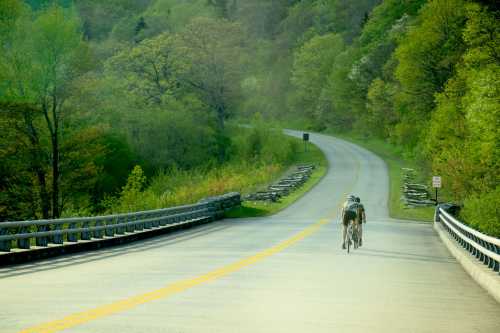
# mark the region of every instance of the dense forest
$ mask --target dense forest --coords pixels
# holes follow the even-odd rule
[[[367,138],[380,138],[400,148],[404,156],[415,160],[425,169],[443,176],[450,198],[464,204],[463,219],[491,234],[500,234],[500,143],[500,44],[499,7],[497,1],[433,0],[119,0],[28,0],[1,0],[0,5],[0,176],[0,220],[55,217],[150,208],[195,200],[189,185],[204,183],[210,194],[247,185],[241,178],[243,173],[256,182],[273,176],[290,162],[296,148],[294,142],[270,129],[277,123],[320,131],[360,133]],[[250,128],[237,126],[253,122]]]

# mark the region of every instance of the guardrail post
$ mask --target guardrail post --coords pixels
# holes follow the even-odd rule
[[[103,237],[104,231],[102,230],[94,230],[93,233],[93,237],[97,239],[102,239]],[[104,225],[102,221],[100,220],[95,220],[95,224],[94,222],[95,227],[100,227]]]
[[[119,235],[123,235],[125,233],[125,229],[127,229],[123,226],[120,226],[115,228],[115,233]],[[116,223],[119,224],[124,223],[126,220],[126,218],[120,216],[116,218]]]
[[[3,240],[5,241],[0,241],[0,251],[5,252],[9,252],[11,248],[11,240]],[[1,228],[0,226],[0,236],[7,235],[9,234],[8,230],[5,228]],[[0,224],[1,226],[1,222]]]
[[[162,227],[160,226],[165,226],[167,224],[168,216],[163,213],[158,216],[159,226]]]
[[[67,235],[67,241],[70,242],[77,242],[78,240],[78,234],[75,232],[69,232]],[[72,222],[70,223],[69,224],[68,229],[76,229],[77,227],[77,223],[73,222]]]
[[[144,228],[144,223],[142,222],[143,216],[142,216],[143,214],[142,213],[140,214],[135,215],[135,220],[137,221],[135,225],[135,230],[140,231],[142,231]]]
[[[493,270],[499,273],[500,275],[500,262],[496,260],[493,260]],[[500,246],[494,245],[493,245],[494,247],[493,252],[494,252],[500,255]]]
[[[115,219],[111,218],[105,220],[106,229],[105,230],[105,236],[109,237],[113,237],[115,233],[115,227],[112,225],[115,223]]]
[[[154,213],[154,217],[153,215],[154,221],[152,223],[152,227],[155,228],[159,227],[160,225],[161,213]]]
[[[17,244],[18,248],[23,249],[30,249],[30,238],[22,238],[24,239],[19,239],[17,240]],[[29,227],[21,227],[19,231],[20,234],[30,233]]]
[[[91,235],[89,231],[87,230],[83,230],[81,233],[80,239],[83,240],[89,240],[91,239]],[[82,228],[84,229],[88,229],[90,224],[89,221],[86,221],[82,223]]]
[[[44,236],[40,237],[36,237],[35,242],[36,246],[45,247],[48,245],[48,237]],[[48,226],[46,225],[38,225],[37,227],[37,231],[40,232],[44,232],[48,231]]]
[[[216,220],[217,218],[217,211],[218,209],[216,200],[210,199],[212,200],[210,200],[206,202],[208,211],[208,213],[212,221]]]
[[[57,244],[63,244],[63,235],[61,234],[57,234],[52,236],[52,243]],[[63,225],[61,224],[56,224],[53,230],[55,231],[59,231],[63,229]]]
[[[136,227],[135,224],[135,220],[136,220],[134,215],[126,215],[126,217],[125,218],[127,223],[128,223],[126,227],[126,232],[132,233],[134,232]]]
[[[163,220],[164,224],[162,225],[168,225],[172,224],[174,220],[173,217],[169,216],[166,216]]]
[[[495,268],[494,267],[494,260],[491,258],[487,256],[485,256],[485,264],[491,269]],[[493,244],[492,244],[485,242],[485,247],[490,251],[495,252],[495,248],[494,248]]]
[[[151,221],[147,221],[145,222],[144,223],[144,229],[151,229],[152,227],[152,223]],[[144,215],[143,213],[143,218],[148,220],[152,217],[151,214],[145,213]]]

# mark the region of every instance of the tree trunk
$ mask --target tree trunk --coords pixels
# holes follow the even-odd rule
[[[37,168],[35,172],[36,172],[38,180],[40,193],[42,216],[43,219],[48,219],[50,214],[50,201],[48,191],[47,193],[46,179],[44,171],[40,168]]]
[[[218,157],[218,162],[221,163],[224,161],[226,153],[224,130],[225,126],[224,122],[225,116],[225,106],[222,104],[217,107],[217,122],[218,150],[218,154],[217,159]]]
[[[50,215],[50,201],[49,194],[47,190],[47,187],[45,171],[43,168],[43,163],[41,160],[41,154],[40,143],[37,131],[33,124],[33,120],[31,114],[32,110],[25,110],[24,113],[24,118],[29,140],[31,145],[30,153],[31,157],[31,167],[37,178],[38,182],[40,202],[41,202],[42,218],[44,219],[48,219]]]
[[[53,176],[52,191],[52,218],[60,218],[59,203],[59,180],[60,176],[59,163],[59,146],[58,148],[59,141],[57,135],[57,129],[52,138],[52,172]]]
[[[225,122],[225,106],[222,104],[217,107],[217,130],[222,133],[224,131],[225,125],[224,120]]]
[[[59,122],[57,111],[57,99],[54,93],[53,97],[52,110],[53,129],[52,138],[52,171],[53,175],[52,192],[52,218],[60,218],[59,189],[59,180],[60,176],[59,163],[59,140],[58,136]]]
[[[52,97],[51,116],[49,116],[49,112],[47,103],[45,100],[42,104],[42,108],[48,129],[50,134],[52,150],[52,210],[52,218],[57,218],[60,216],[59,195],[59,180],[60,176],[59,163],[59,150],[58,129],[59,125],[57,111],[57,99],[54,94]]]

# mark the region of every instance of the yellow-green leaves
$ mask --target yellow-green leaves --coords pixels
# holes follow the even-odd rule
[[[291,100],[291,106],[297,113],[313,119],[317,118],[316,112],[319,105],[319,100],[325,86],[327,86],[327,79],[333,68],[334,63],[338,55],[344,50],[345,46],[342,37],[336,34],[331,33],[321,36],[315,36],[303,45],[295,54],[291,80],[295,88],[294,94]]]
[[[167,33],[164,33],[153,38],[144,40],[134,47],[125,49],[109,59],[106,63],[107,73],[118,78],[118,83],[121,87],[147,102],[159,105],[175,92],[178,87],[178,74],[182,67],[181,63],[179,60],[179,55],[176,51],[173,36]]]

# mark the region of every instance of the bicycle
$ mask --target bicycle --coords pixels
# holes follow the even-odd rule
[[[353,245],[354,249],[357,249],[359,244],[358,241],[358,232],[357,228],[355,228],[354,224],[354,220],[350,220],[347,227],[347,233],[346,237],[347,245],[347,251],[349,254],[351,244]]]

